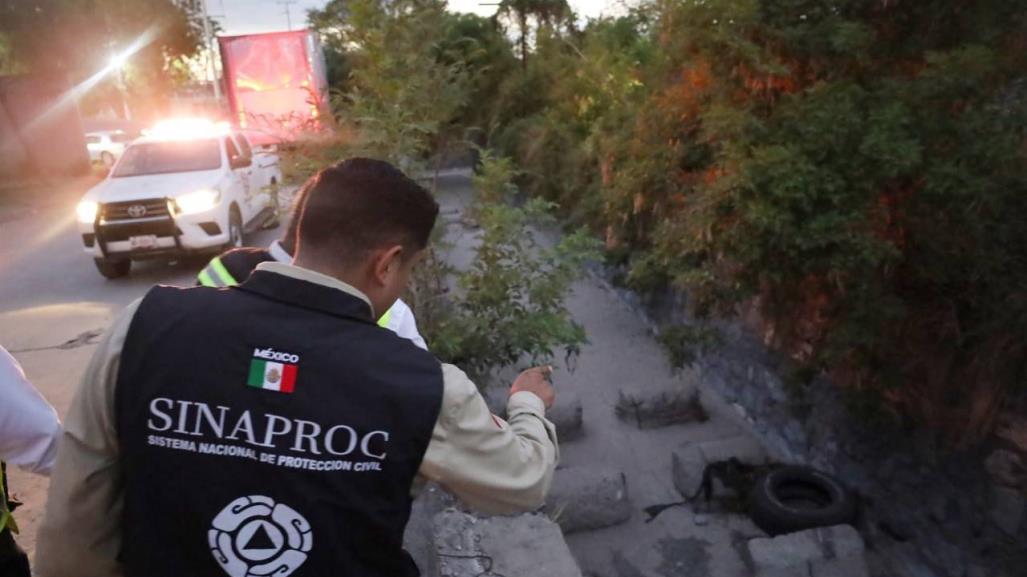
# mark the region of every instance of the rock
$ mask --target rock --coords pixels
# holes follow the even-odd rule
[[[567,391],[560,391],[556,402],[552,408],[547,412],[546,417],[555,425],[558,439],[561,443],[570,441],[581,437],[583,433],[583,412],[581,400],[575,393]]]
[[[1024,496],[1017,490],[1006,487],[996,486],[993,490],[994,499],[990,516],[993,523],[1009,536],[1014,537],[1018,534],[1023,520],[1025,501]]]
[[[841,525],[832,527],[814,529],[768,538],[751,539],[747,544],[757,577],[767,577],[807,575],[814,577],[867,577],[869,573],[864,555],[864,544],[858,532],[852,526]]]
[[[568,467],[556,470],[544,511],[558,524],[565,534],[583,530],[595,529],[620,524],[628,520],[633,512],[628,496],[625,477],[622,472],[607,468],[595,467]]]
[[[709,516],[702,514],[697,514],[693,517],[693,521],[696,526],[703,526],[707,525],[709,521]]]
[[[1019,487],[1027,481],[1027,469],[1020,455],[1006,449],[998,449],[990,454],[985,460],[985,468],[996,482],[1009,487]]]
[[[513,517],[479,518],[450,509],[435,516],[433,524],[435,529],[435,542],[440,577],[477,577],[485,575],[501,575],[505,577],[582,577],[582,573],[572,556],[557,525],[540,515],[527,514]]]
[[[691,497],[696,491],[701,483],[702,475],[706,462],[697,445],[692,444],[672,452],[672,477],[674,486],[683,497]]]
[[[761,465],[767,463],[767,456],[765,451],[758,441],[748,436],[738,436],[730,438],[703,442],[698,444],[699,451],[707,463],[727,460],[733,457],[746,464],[755,465]]]

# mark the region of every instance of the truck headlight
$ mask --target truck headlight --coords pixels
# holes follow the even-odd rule
[[[212,209],[217,206],[220,201],[220,191],[213,189],[203,189],[196,192],[185,195],[174,200],[181,214],[191,214],[204,212]]]
[[[98,210],[98,203],[91,201],[81,201],[76,208],[77,215],[79,223],[85,223],[90,224],[94,223]]]

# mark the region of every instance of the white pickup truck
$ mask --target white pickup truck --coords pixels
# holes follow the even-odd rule
[[[218,252],[226,248],[244,246],[246,234],[257,228],[278,226],[279,212],[277,188],[282,178],[277,155],[266,152],[254,153],[246,136],[223,125],[188,123],[170,123],[158,128],[130,144],[104,181],[87,192],[77,207],[79,227],[86,253],[92,256],[100,274],[109,279],[128,275],[133,260],[174,257],[190,253]]]

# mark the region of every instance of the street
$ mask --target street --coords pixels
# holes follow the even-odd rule
[[[205,263],[205,258],[192,258],[172,263],[158,260],[133,264],[131,276],[117,280],[105,280],[96,270],[90,257],[84,253],[81,240],[75,227],[75,204],[94,180],[83,179],[36,187],[30,190],[0,190],[0,331],[0,344],[9,350],[23,366],[29,378],[64,417],[82,373],[103,332],[120,309],[145,293],[154,283],[191,286],[198,271]],[[25,505],[17,511],[21,532],[19,543],[31,553],[42,514],[48,480],[24,473],[12,467],[9,471],[11,492]],[[249,245],[265,246],[275,239],[277,230],[255,232],[246,239]]]

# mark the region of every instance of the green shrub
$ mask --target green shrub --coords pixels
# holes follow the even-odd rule
[[[481,174],[475,178],[476,194],[471,212],[481,228],[481,239],[469,268],[456,274],[457,291],[447,297],[446,313],[437,316],[428,324],[418,311],[423,331],[431,349],[439,358],[454,363],[480,379],[493,370],[517,363],[526,357],[532,363],[549,362],[557,349],[565,349],[568,362],[578,354],[586,339],[584,328],[573,320],[566,308],[565,301],[572,283],[582,275],[587,260],[596,256],[595,241],[582,230],[567,234],[549,248],[538,240],[538,235],[555,224],[552,214],[554,204],[535,198],[520,206],[513,205],[512,166],[508,159],[497,158],[487,152],[483,155]],[[428,275],[437,279],[440,274]]]

